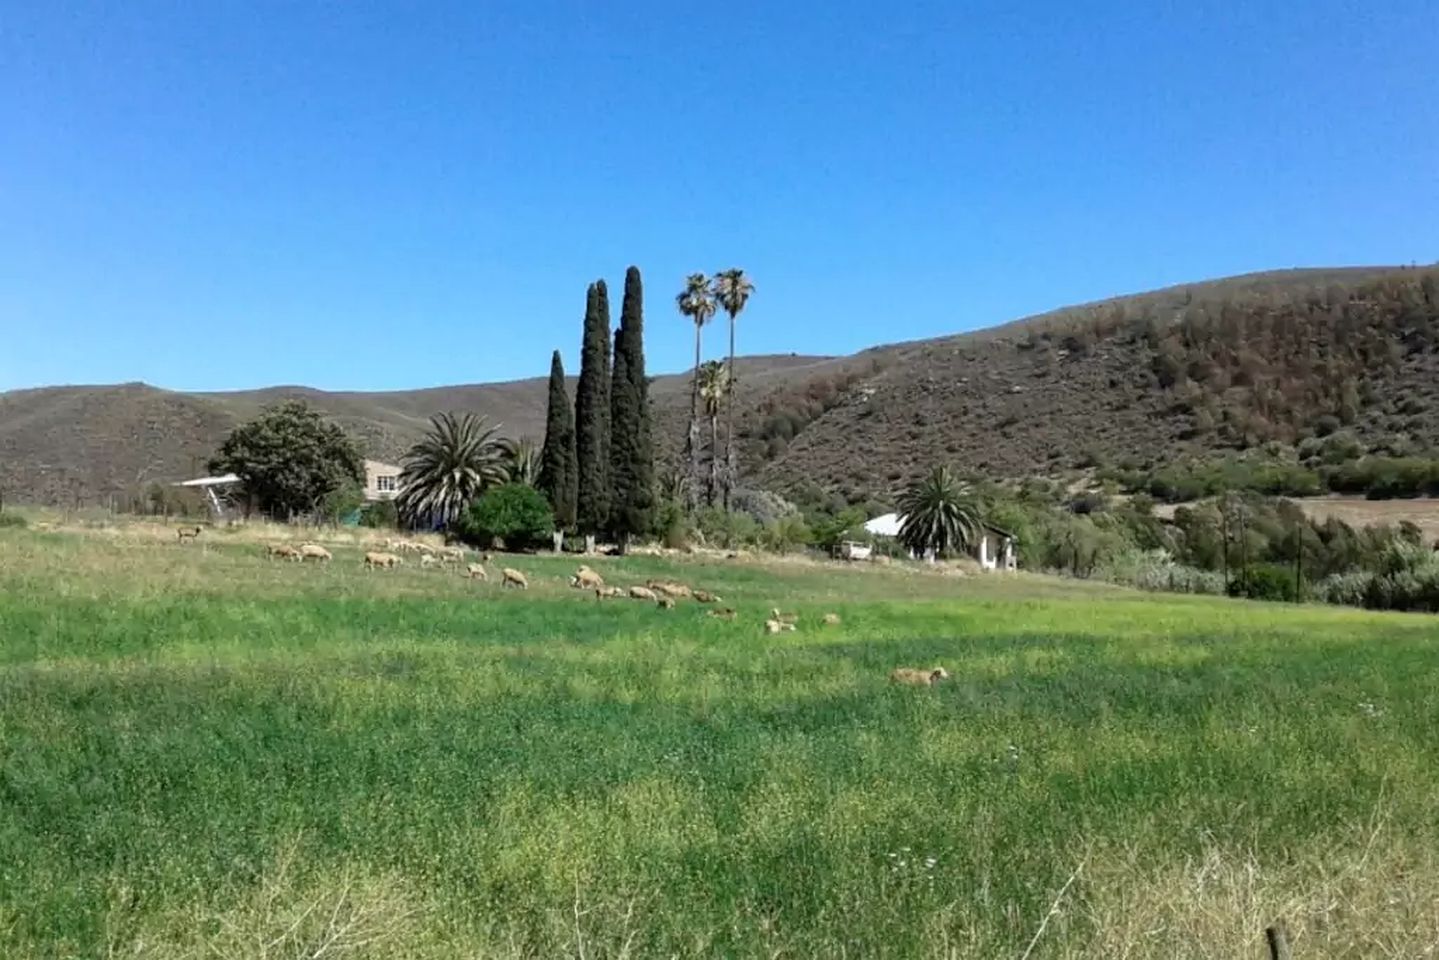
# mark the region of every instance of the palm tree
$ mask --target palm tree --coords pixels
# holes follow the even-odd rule
[[[525,437],[518,440],[503,440],[503,454],[509,482],[533,486],[537,484],[541,463],[541,451],[530,438]]]
[[[693,508],[698,487],[700,470],[699,382],[701,359],[701,333],[703,326],[712,319],[716,311],[716,305],[710,287],[710,281],[704,273],[694,273],[687,277],[684,289],[675,297],[679,311],[693,322],[695,327],[695,360],[692,385],[690,422],[686,443],[686,452],[689,462],[691,477],[690,504]]]
[[[729,371],[721,361],[710,361],[701,365],[698,377],[699,391],[705,412],[710,421],[710,445],[711,461],[707,497],[709,504],[713,506],[719,485],[719,467],[721,460],[718,433],[718,415],[730,391]]]
[[[982,522],[976,506],[962,485],[946,466],[939,466],[925,477],[911,484],[901,496],[897,504],[902,520],[898,540],[914,553],[926,553],[932,550],[936,555],[953,550],[966,550],[979,539]]]
[[[447,526],[456,521],[472,501],[490,487],[504,484],[509,476],[505,457],[506,443],[496,435],[499,427],[490,427],[485,418],[470,414],[443,413],[432,417],[426,435],[405,454],[401,479],[402,490],[397,499],[397,509],[409,523]]]
[[[734,430],[735,342],[736,321],[754,290],[754,285],[740,268],[732,268],[718,273],[712,283],[712,296],[729,317],[728,390],[725,464],[726,470],[724,489],[724,508],[728,511],[731,491],[737,478],[737,466],[733,443]]]

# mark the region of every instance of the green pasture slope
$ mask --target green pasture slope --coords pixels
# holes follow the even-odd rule
[[[258,546],[212,539],[196,548],[111,536],[0,530],[0,956],[9,957],[894,957],[1261,957],[1264,924],[1283,915],[1302,958],[1416,956],[1439,940],[1439,619],[1148,595],[1032,577],[960,578],[894,570],[642,559],[594,563],[614,583],[665,573],[719,592],[741,615],[724,624],[690,603],[668,612],[630,600],[602,604],[562,585],[573,562],[505,557],[535,582],[525,594],[418,569],[366,574],[348,547],[327,567],[266,562]],[[941,663],[955,678],[935,690],[891,688],[889,669]],[[772,605],[801,613],[798,633],[768,638],[759,623]]]

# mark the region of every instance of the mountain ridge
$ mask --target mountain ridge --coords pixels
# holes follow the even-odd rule
[[[1347,267],[1263,271],[1082,303],[962,333],[867,348],[849,356],[771,355],[739,358],[738,434],[749,481],[787,493],[814,487],[853,500],[889,493],[928,463],[947,460],[976,472],[1010,476],[1056,473],[1098,456],[1149,459],[1273,440],[1293,441],[1314,411],[1342,407],[1338,381],[1368,378],[1364,414],[1352,428],[1372,440],[1397,430],[1393,407],[1426,405],[1439,380],[1433,305],[1427,301],[1439,275],[1435,267]],[[504,425],[505,434],[538,437],[543,428],[546,379],[537,378],[383,391],[325,391],[296,384],[242,390],[181,392],[141,383],[34,387],[0,393],[0,490],[8,500],[89,504],[133,493],[137,486],[195,475],[229,429],[280,399],[300,396],[350,430],[376,459],[396,460],[435,412],[470,409]],[[688,415],[688,371],[655,377],[651,391],[660,457],[676,458]],[[1384,363],[1350,357],[1355,328],[1372,353],[1394,354]],[[1247,404],[1266,411],[1266,423],[1230,423]],[[1435,431],[1421,424],[1408,432],[1419,445],[1439,442]],[[1367,310],[1380,335],[1366,335],[1357,317]],[[1287,357],[1295,351],[1308,357],[1297,368]]]

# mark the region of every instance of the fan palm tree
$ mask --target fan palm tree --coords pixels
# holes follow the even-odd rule
[[[694,506],[693,498],[697,492],[700,472],[700,456],[699,397],[701,354],[701,330],[713,317],[717,309],[708,278],[704,273],[695,273],[687,276],[684,289],[675,297],[679,312],[693,322],[695,329],[695,360],[692,383],[690,424],[686,442],[686,450],[691,474],[690,505]]]
[[[718,415],[730,391],[729,371],[722,361],[710,361],[701,365],[698,376],[699,390],[705,413],[710,420],[710,472],[707,494],[708,504],[713,505],[719,488],[721,455],[718,433]]]
[[[909,486],[899,499],[897,506],[902,517],[898,538],[911,552],[924,553],[933,550],[936,555],[952,550],[966,550],[979,539],[982,523],[977,507],[963,486],[947,467],[940,466]]]
[[[737,466],[733,442],[734,434],[734,395],[736,382],[735,371],[735,337],[737,317],[744,309],[754,290],[754,285],[740,268],[732,268],[718,272],[712,283],[712,295],[718,304],[727,314],[729,319],[728,396],[726,407],[726,444],[725,457],[726,471],[724,487],[724,508],[728,510],[731,491],[737,478]]]
[[[502,440],[505,465],[509,482],[523,484],[529,486],[536,486],[541,464],[541,451],[530,438],[525,437],[518,440]]]
[[[490,427],[485,418],[468,413],[462,414],[444,413],[432,417],[426,435],[405,454],[401,479],[402,489],[397,499],[397,509],[410,524],[447,526],[456,521],[472,501],[492,486],[501,485],[508,479],[505,441],[497,437],[498,427]]]

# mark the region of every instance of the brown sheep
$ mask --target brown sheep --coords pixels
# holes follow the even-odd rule
[[[527,577],[523,572],[510,568],[502,568],[502,587],[515,587],[523,590],[527,590],[529,585]]]
[[[488,574],[485,566],[481,563],[469,563],[466,568],[466,575],[468,579],[475,579],[488,582]]]
[[[586,566],[581,566],[570,582],[571,586],[580,589],[597,589],[605,586],[604,580],[597,572]]]
[[[736,617],[736,611],[731,608],[719,608],[707,611],[708,616],[728,621],[733,621]]]
[[[894,669],[889,676],[890,682],[916,686],[931,686],[950,677],[949,672],[939,665],[931,669],[899,668]]]
[[[657,598],[656,603],[660,609],[669,610],[673,610],[675,607],[675,603],[674,599],[668,596],[662,596]]]
[[[625,588],[614,586],[602,586],[595,589],[595,592],[597,600],[603,600],[609,598],[624,598],[626,594]]]
[[[325,548],[317,544],[309,543],[300,545],[299,552],[302,560],[315,560],[319,562],[329,562],[332,558],[332,554]]]
[[[379,568],[391,568],[399,565],[403,562],[400,557],[394,554],[386,552],[376,552],[372,551],[365,554],[363,561],[364,566],[368,570]]]
[[[838,614],[832,613],[827,613],[823,616],[822,621],[825,626],[837,626],[841,624],[841,619]]]
[[[692,596],[692,590],[687,585],[672,581],[649,580],[647,584],[648,588],[658,593],[677,599],[684,599]]]
[[[286,559],[292,561],[299,561],[302,559],[299,551],[289,544],[281,543],[279,544],[272,544],[267,547],[267,554],[270,559]]]
[[[654,602],[659,599],[658,594],[652,589],[642,586],[631,586],[628,591],[629,598]]]
[[[181,527],[177,528],[178,542],[183,543],[187,540],[196,540],[203,530],[198,526],[190,526],[188,527]]]
[[[708,604],[722,602],[722,597],[701,589],[695,589],[693,592],[693,598],[698,602]]]

